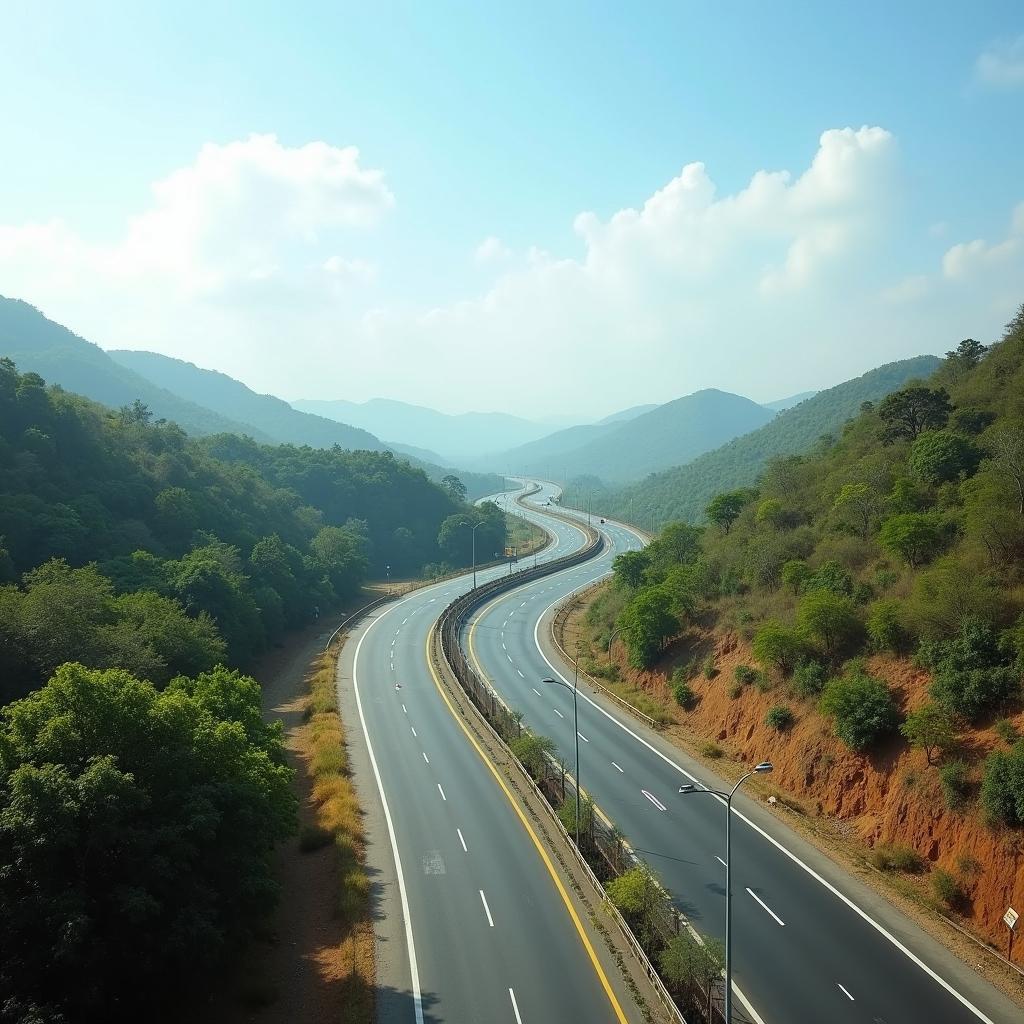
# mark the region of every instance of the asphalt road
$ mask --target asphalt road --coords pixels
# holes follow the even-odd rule
[[[747,800],[734,805],[733,856],[734,977],[738,1008],[765,1024],[967,1024],[1021,1020],[1020,1010],[973,974],[965,980],[963,964],[952,964],[919,929],[888,906],[883,917],[858,885],[819,855],[811,869],[812,851],[781,824]],[[724,805],[711,794],[678,795],[678,786],[692,781],[717,789],[722,785],[627,713],[585,698],[578,701],[582,785],[657,873],[682,910],[702,933],[724,937]],[[608,572],[615,553],[641,546],[638,536],[616,524],[598,525],[609,541],[604,553],[585,565],[505,594],[476,613],[470,626],[473,650],[491,683],[509,705],[522,711],[531,728],[552,738],[568,765],[574,763],[573,695],[563,687],[542,684],[556,663],[571,684],[571,666],[561,665],[544,640],[553,607],[567,595]],[[751,764],[771,756],[771,750],[751,750]],[[543,508],[533,508],[529,517],[548,524]],[[961,975],[953,992],[940,978]],[[930,955],[939,967],[925,966]]]
[[[540,1024],[579,1020],[603,1022],[620,1020],[543,861],[508,800],[444,702],[427,664],[427,635],[443,608],[470,584],[467,576],[420,590],[382,609],[347,642],[351,665],[342,664],[340,686],[349,670],[394,857],[399,904],[405,929],[395,929],[388,961],[404,981],[380,1000],[379,1019],[484,1024]],[[582,543],[579,530],[557,524],[558,543],[542,555],[550,560]],[[508,568],[479,571],[480,582]],[[625,1013],[635,1014],[632,1004],[624,1003]]]

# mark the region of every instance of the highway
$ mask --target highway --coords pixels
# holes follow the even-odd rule
[[[370,858],[384,904],[378,916],[389,934],[378,958],[378,1021],[537,1024],[577,1020],[609,1022],[638,1019],[636,1007],[620,995],[615,1003],[530,834],[443,698],[427,658],[428,635],[443,608],[471,584],[468,576],[423,588],[376,611],[349,636],[339,666],[339,698],[356,701],[357,718],[348,717],[349,733],[358,730],[370,763],[368,773],[357,772],[374,850]],[[560,523],[552,527],[557,543],[541,554],[544,559],[556,558],[582,543],[579,531]],[[509,569],[500,567],[477,572],[480,583]]]
[[[751,799],[734,803],[733,854],[734,974],[738,1018],[771,1024],[970,1024],[1020,1020],[1019,1010],[887,904],[807,845]],[[723,784],[630,715],[581,687],[579,704],[581,784],[658,875],[681,909],[701,933],[724,937],[724,804],[710,794],[678,795],[679,785],[691,782],[717,789]],[[554,606],[571,593],[609,572],[615,554],[641,546],[639,536],[619,524],[600,525],[596,515],[593,520],[609,541],[603,554],[582,566],[500,596],[474,614],[463,638],[484,674],[509,705],[523,712],[529,727],[553,739],[564,762],[573,765],[574,745],[572,693],[541,681],[557,671],[571,684],[572,668],[561,663],[546,640]],[[553,520],[535,505],[528,517],[553,528]],[[771,750],[750,750],[750,764],[771,757]]]

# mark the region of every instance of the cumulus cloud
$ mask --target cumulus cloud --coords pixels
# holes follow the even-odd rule
[[[482,241],[475,250],[474,258],[477,263],[483,265],[503,263],[513,256],[511,251],[497,236],[489,236]]]
[[[976,64],[976,78],[984,85],[999,88],[1017,88],[1024,87],[1024,34],[1014,39],[997,43],[979,55]]]
[[[572,220],[580,251],[571,258],[536,246],[513,254],[496,235],[481,241],[475,259],[495,272],[487,290],[456,301],[417,308],[380,289],[378,262],[388,283],[395,278],[379,251],[361,248],[396,203],[381,171],[364,168],[357,151],[316,143],[290,149],[271,136],[203,147],[194,161],[155,184],[151,202],[111,245],[92,245],[62,222],[0,227],[0,293],[20,295],[102,345],[152,348],[228,372],[259,389],[293,397],[392,397],[450,408],[514,408],[524,413],[597,415],[640,402],[667,400],[703,387],[720,387],[764,399],[832,383],[881,363],[925,351],[945,351],[960,336],[989,337],[1020,299],[1024,205],[1018,209],[1005,239],[951,245],[941,267],[882,266],[893,239],[900,170],[896,139],[881,127],[826,130],[806,167],[758,170],[738,190],[722,193],[706,165],[693,161],[646,199],[606,217],[585,210]]]

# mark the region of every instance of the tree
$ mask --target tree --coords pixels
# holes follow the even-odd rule
[[[649,668],[665,640],[673,635],[679,630],[679,621],[672,613],[673,598],[664,588],[656,587],[639,591],[625,607],[619,617],[621,635],[629,650],[629,663],[636,668]]]
[[[988,347],[973,339],[968,338],[960,342],[956,349],[946,353],[946,365],[952,373],[954,379],[977,366],[988,351]]]
[[[866,483],[848,483],[843,485],[832,506],[833,510],[841,524],[851,530],[863,539],[868,537],[881,504],[880,497],[876,491]]]
[[[790,559],[783,564],[780,574],[783,584],[791,588],[793,594],[798,594],[804,583],[811,574],[811,570],[805,561],[801,559]]]
[[[10,1006],[35,1007],[23,1020],[129,1020],[174,994],[184,976],[215,971],[228,949],[268,912],[277,893],[270,853],[295,828],[296,808],[279,732],[262,723],[258,683],[227,673],[160,691],[120,670],[94,670],[70,663],[61,667],[43,688],[8,707],[0,724],[0,931],[0,988]]]
[[[938,548],[940,541],[940,534],[933,516],[925,513],[908,512],[891,516],[882,524],[879,537],[883,547],[905,559],[912,568],[916,568],[929,558]]]
[[[1017,511],[1019,516],[1024,516],[1024,428],[1018,423],[997,428],[993,433],[990,440],[990,448],[994,465],[998,471],[1013,482],[1017,495]]]
[[[972,475],[977,469],[981,456],[980,450],[967,438],[952,432],[936,430],[921,435],[912,445],[909,461],[910,466],[918,478],[929,484],[934,485]]]
[[[604,885],[610,901],[627,919],[633,927],[637,930],[641,945],[646,949],[650,948],[654,932],[654,913],[664,899],[664,893],[648,869],[638,865]]]
[[[454,501],[461,503],[466,502],[467,492],[466,487],[459,477],[453,474],[448,474],[443,477],[441,481],[441,485]]]
[[[785,518],[784,506],[778,498],[768,498],[760,502],[755,513],[755,521],[758,525],[767,524],[777,528],[784,524]]]
[[[739,516],[749,499],[748,491],[733,491],[718,494],[710,501],[705,510],[705,515],[709,521],[722,528],[724,532],[728,534],[734,522]]]
[[[886,425],[884,438],[888,443],[904,437],[914,441],[924,430],[941,429],[946,423],[952,410],[948,393],[943,389],[930,389],[924,386],[911,386],[889,394],[879,405],[879,416]]]
[[[827,590],[815,590],[805,595],[801,600],[798,610],[798,623],[801,629],[818,640],[825,655],[830,658],[835,657],[843,647],[855,638],[861,627],[854,603],[850,598]]]
[[[612,562],[613,577],[616,584],[629,590],[638,590],[643,584],[650,560],[646,549],[633,551],[626,551],[616,556]]]
[[[992,751],[986,759],[981,789],[981,803],[987,817],[992,821],[1012,827],[1024,826],[1024,740],[1017,742],[1010,752]]]
[[[805,646],[801,638],[794,630],[774,621],[767,621],[757,631],[752,642],[752,650],[755,658],[766,668],[775,668],[783,674],[788,674],[794,667],[804,652]]]
[[[842,677],[833,680],[826,685],[821,700],[821,710],[834,719],[834,726],[837,736],[852,750],[859,752],[866,750],[884,736],[894,731],[899,723],[899,715],[891,692],[886,684],[856,668]]]
[[[912,746],[925,750],[927,764],[933,764],[933,753],[936,749],[943,750],[949,749],[955,741],[956,734],[952,717],[944,707],[933,703],[929,703],[908,714],[904,722],[900,727],[900,731]]]

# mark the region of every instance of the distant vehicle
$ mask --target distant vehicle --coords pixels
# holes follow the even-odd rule
[[[606,520],[603,518],[601,518],[600,521],[601,524],[605,524]]]

